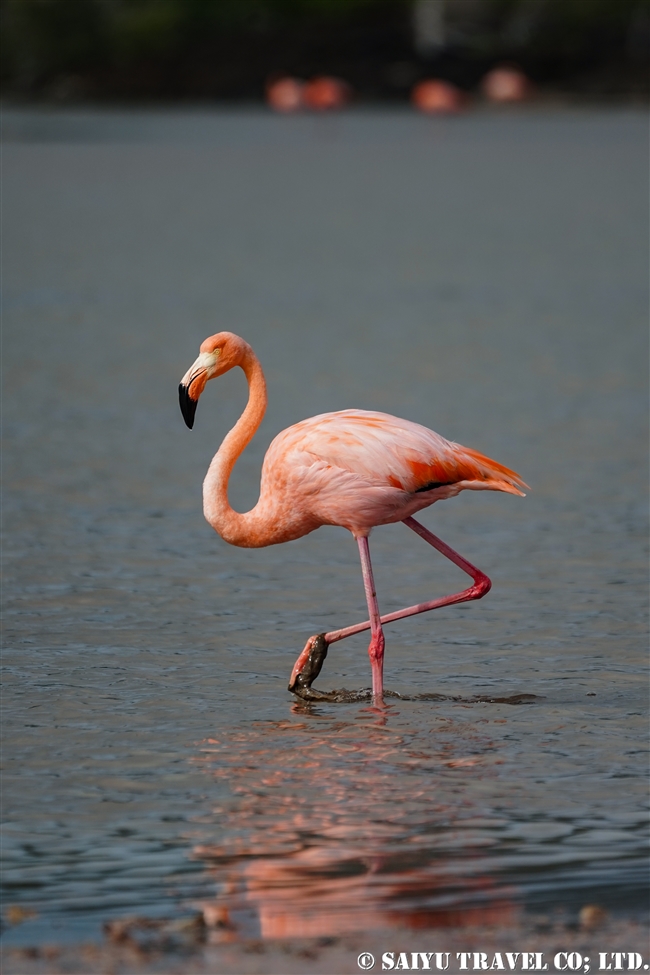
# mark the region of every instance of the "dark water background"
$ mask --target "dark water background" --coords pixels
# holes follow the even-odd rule
[[[4,116],[4,853],[5,903],[33,908],[39,916],[4,935],[7,943],[93,936],[109,916],[174,914],[198,900],[213,900],[242,934],[320,934],[395,923],[423,927],[507,919],[521,911],[571,911],[593,901],[629,917],[642,913],[646,888],[647,714],[646,652],[647,136],[644,115],[624,110],[556,110],[432,120],[397,111],[285,120],[257,112],[27,112],[5,109]],[[364,704],[301,706],[286,691],[288,674],[308,635],[366,618],[356,546],[346,531],[328,528],[289,545],[257,551],[231,549],[202,521],[200,487],[210,456],[245,404],[245,382],[239,370],[206,389],[192,434],[182,425],[175,388],[204,337],[226,327],[250,340],[265,366],[271,402],[260,432],[235,469],[230,497],[241,510],[254,504],[262,455],[274,433],[305,416],[346,407],[374,408],[408,417],[516,468],[533,488],[526,499],[467,492],[424,513],[421,520],[493,577],[494,590],[482,601],[387,627],[386,686],[407,693],[539,695],[524,705],[398,701],[382,716]],[[382,612],[464,587],[465,577],[401,525],[377,530],[371,540]],[[318,686],[369,686],[366,638],[333,646]]]

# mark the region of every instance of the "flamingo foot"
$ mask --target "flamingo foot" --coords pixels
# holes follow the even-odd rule
[[[320,673],[328,651],[329,644],[325,633],[310,636],[295,664],[291,674],[288,690],[305,702],[320,702],[351,703],[372,700],[373,696],[370,691],[349,691],[345,688],[331,691],[322,691],[310,686]]]
[[[300,696],[305,696],[302,692],[310,689],[313,682],[320,673],[327,654],[329,645],[324,633],[310,636],[293,668],[288,686],[288,690]],[[319,692],[311,692],[318,694]]]

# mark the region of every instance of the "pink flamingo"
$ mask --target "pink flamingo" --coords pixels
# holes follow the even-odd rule
[[[243,547],[261,547],[297,539],[323,525],[339,525],[349,530],[357,541],[370,620],[309,638],[292,671],[288,690],[308,698],[311,684],[321,669],[329,644],[370,628],[369,654],[372,671],[372,694],[377,701],[383,697],[384,624],[443,606],[481,598],[492,587],[488,577],[414,519],[413,514],[439,500],[455,496],[463,489],[501,491],[522,496],[525,484],[517,474],[476,451],[451,442],[419,424],[378,412],[348,410],[311,417],[286,429],[273,440],[263,462],[259,500],[253,509],[245,513],[235,512],[228,502],[228,481],[236,461],[257,431],[267,407],[267,389],[261,365],[249,344],[233,333],[223,331],[204,340],[199,355],[179,385],[180,406],[187,426],[192,429],[198,400],[207,382],[238,365],[245,373],[249,387],[248,405],[213,457],[203,484],[204,515],[209,523],[228,543]],[[380,616],[367,540],[373,527],[401,521],[470,576],[474,584],[466,590]]]

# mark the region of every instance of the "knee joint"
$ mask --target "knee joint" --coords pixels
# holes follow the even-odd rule
[[[492,584],[490,579],[482,573],[475,579],[472,589],[472,599],[480,599],[490,591]]]

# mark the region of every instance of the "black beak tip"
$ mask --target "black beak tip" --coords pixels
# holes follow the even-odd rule
[[[179,386],[179,402],[181,411],[186,424],[189,429],[193,428],[195,414],[198,401],[192,399],[189,394],[188,389],[181,383]]]

